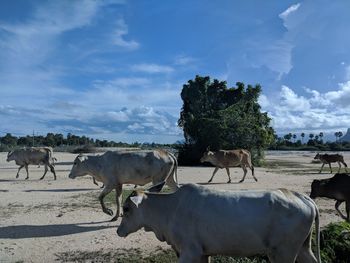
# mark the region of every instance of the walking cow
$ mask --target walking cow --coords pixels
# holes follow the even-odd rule
[[[331,163],[336,162],[337,162],[339,166],[338,173],[340,172],[341,164],[341,163],[345,166],[345,170],[347,173],[347,165],[344,161],[343,155],[337,154],[320,154],[318,152],[314,158],[315,160],[319,159],[322,163],[322,165],[319,173],[321,173],[323,168],[325,164],[328,164],[330,168],[331,174],[332,172],[332,170]]]
[[[311,185],[311,192],[310,197],[314,199],[317,197],[325,197],[337,200],[336,201],[335,206],[336,211],[338,212],[341,217],[350,223],[350,175],[345,173],[341,174],[337,173],[331,178],[319,180],[314,180]],[[339,210],[339,206],[345,201],[346,211],[346,216]]]
[[[138,151],[116,152],[109,151],[99,156],[83,156],[79,155],[75,160],[69,176],[71,179],[81,176],[90,175],[98,181],[103,182],[104,188],[99,197],[100,202],[103,212],[109,215],[113,216],[113,211],[105,207],[104,200],[105,196],[115,188],[116,194],[117,212],[111,221],[115,221],[119,217],[120,211],[120,198],[122,194],[122,185],[127,184],[144,185],[151,182],[154,184],[164,181],[174,190],[178,189],[177,179],[173,177],[177,175],[177,161],[175,156],[169,152],[162,150],[155,150],[151,151]]]
[[[251,256],[258,254],[266,254],[272,263],[293,263],[296,259],[299,263],[306,262],[311,263],[320,262],[319,235],[319,214],[318,209],[313,200],[304,195],[284,189],[272,191],[242,191],[232,192],[216,191],[192,184],[183,185],[179,190],[170,194],[151,193],[161,189],[162,184],[158,184],[147,191],[134,191],[126,200],[123,207],[124,215],[116,233],[122,238],[144,227],[145,231],[152,231],[160,241],[165,241],[172,246],[176,253],[180,263],[209,262],[211,255]],[[315,219],[316,229],[316,250],[317,261],[311,249],[312,226]]]
[[[258,181],[254,174],[254,167],[251,160],[251,155],[249,151],[244,149],[230,150],[221,150],[214,152],[210,151],[209,146],[206,151],[203,155],[200,160],[202,162],[209,162],[215,166],[212,176],[209,180],[208,183],[212,181],[215,175],[219,168],[225,168],[229,179],[227,183],[231,183],[231,179],[230,174],[229,167],[241,166],[244,172],[243,178],[239,181],[240,183],[244,181],[247,173],[247,166],[251,169],[254,180]]]
[[[9,152],[7,156],[7,162],[14,160],[16,164],[20,166],[17,173],[16,178],[18,178],[20,170],[25,167],[27,175],[25,179],[29,179],[28,165],[37,165],[44,164],[45,168],[45,171],[43,175],[40,179],[41,181],[45,176],[49,167],[54,176],[54,180],[56,180],[56,175],[54,167],[54,160],[52,156],[52,152],[49,148],[45,147],[33,147],[27,148],[17,149]]]

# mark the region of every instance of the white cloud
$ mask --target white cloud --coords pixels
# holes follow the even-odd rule
[[[174,70],[172,67],[164,65],[153,64],[141,63],[142,64],[137,64],[132,66],[131,69],[136,72],[140,72],[151,73],[151,74],[156,73],[170,73],[174,71]]]
[[[308,100],[302,96],[298,96],[293,90],[288,87],[283,85],[280,92],[281,106],[282,106],[291,111],[305,111],[309,109],[310,108],[310,104]]]
[[[263,96],[259,99],[263,110],[267,111],[273,120],[273,127],[279,132],[302,131],[306,132],[315,131],[331,132],[335,130],[346,130],[350,125],[350,82],[339,84],[339,89],[323,93],[315,90],[306,89],[306,91],[309,96],[305,97],[298,94],[292,89],[286,86],[282,86],[278,97],[270,96],[269,97]]]
[[[280,18],[284,20],[288,18],[287,17],[298,10],[301,4],[299,3],[292,5],[285,10],[285,11],[280,14],[279,15]]]
[[[114,33],[113,39],[113,43],[118,46],[125,48],[129,50],[134,50],[138,48],[139,48],[140,44],[137,42],[133,40],[125,40],[125,37],[128,33],[128,27],[123,19],[118,19],[116,25],[117,23],[117,28]]]
[[[184,66],[182,65],[187,65],[195,61],[195,59],[189,56],[181,55],[176,57],[174,63],[175,65],[179,65]]]

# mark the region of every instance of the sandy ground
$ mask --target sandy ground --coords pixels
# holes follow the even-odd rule
[[[68,178],[69,171],[76,155],[65,153],[54,153],[59,162],[56,164],[57,180],[53,181],[53,176],[48,172],[44,180],[38,181],[43,172],[43,167],[30,166],[30,180],[24,180],[26,170],[22,170],[18,179],[15,178],[17,167],[14,162],[6,163],[6,153],[0,153],[0,262],[32,262],[75,261],[87,255],[93,256],[112,252],[117,255],[131,249],[139,249],[143,254],[169,247],[164,243],[159,242],[152,233],[145,233],[142,229],[126,238],[119,238],[116,233],[117,228],[120,223],[120,219],[116,222],[109,222],[110,217],[102,212],[97,197],[101,190],[92,183],[92,179],[88,176],[73,180]],[[309,194],[312,180],[331,177],[329,173],[318,174],[319,164],[310,164],[315,153],[305,152],[269,152],[266,156],[266,168],[256,168],[256,172],[259,182],[255,183],[249,172],[245,183],[237,184],[243,174],[241,168],[231,168],[232,184],[227,184],[227,176],[224,170],[219,171],[211,184],[206,184],[214,169],[209,167],[179,167],[178,176],[180,183],[198,183],[210,188],[226,190],[255,189],[268,189],[285,188]],[[321,225],[341,220],[334,210],[334,201],[326,199],[317,199],[321,215]],[[350,163],[350,153],[344,152],[345,161]],[[113,206],[115,212],[115,204],[108,204]]]

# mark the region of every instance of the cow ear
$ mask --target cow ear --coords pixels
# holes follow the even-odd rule
[[[164,181],[162,182],[157,184],[147,189],[146,192],[155,192],[157,193],[161,191],[164,186],[166,182]]]
[[[141,195],[137,195],[135,196],[131,196],[130,199],[136,206],[137,207],[138,207],[139,203],[140,205],[143,199],[143,196]]]

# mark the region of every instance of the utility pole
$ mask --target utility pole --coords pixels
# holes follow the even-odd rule
[[[34,147],[34,129],[33,132],[32,143],[32,147]]]

